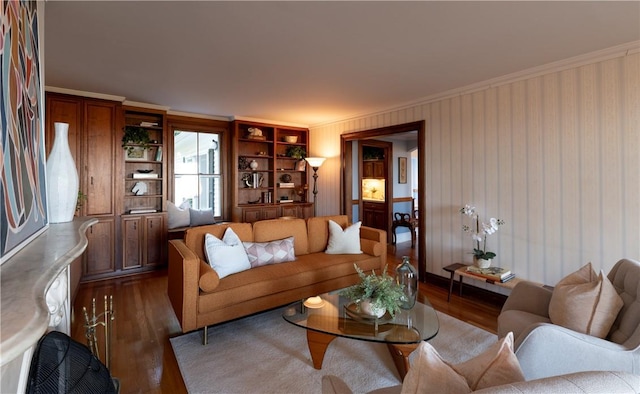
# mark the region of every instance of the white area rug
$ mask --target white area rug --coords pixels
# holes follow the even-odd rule
[[[209,328],[209,345],[202,346],[202,331],[186,334],[170,340],[188,391],[192,393],[321,393],[321,377],[330,374],[342,378],[356,394],[379,388],[397,385],[401,382],[386,345],[377,343],[340,338],[336,338],[328,347],[321,370],[314,370],[306,341],[306,330],[288,323],[281,317],[282,309],[277,309],[246,318]],[[495,335],[474,326],[438,312],[440,327],[439,333],[430,342],[446,360],[457,363],[477,355],[498,339]]]

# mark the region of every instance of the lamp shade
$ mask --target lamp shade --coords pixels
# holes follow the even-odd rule
[[[307,157],[305,160],[308,162],[311,167],[320,167],[326,159],[327,158],[317,157]]]

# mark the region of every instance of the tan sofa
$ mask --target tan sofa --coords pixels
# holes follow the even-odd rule
[[[385,267],[387,258],[386,231],[363,226],[360,230],[361,247],[363,254],[342,254],[330,255],[324,253],[329,238],[328,219],[333,220],[344,228],[348,225],[347,216],[342,215],[306,219],[279,219],[260,221],[253,223],[228,223],[195,227],[186,231],[183,240],[169,240],[168,295],[183,332],[204,328],[203,344],[207,341],[207,326],[227,321],[276,307],[319,294],[353,285],[359,280],[353,264],[357,263],[359,267],[366,271],[374,269],[378,272]],[[205,234],[209,233],[221,239],[227,227],[232,228],[243,242],[266,242],[294,236],[295,261],[257,267],[221,278],[206,261],[204,247]]]

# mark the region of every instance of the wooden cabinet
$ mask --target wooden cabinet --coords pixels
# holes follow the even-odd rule
[[[385,203],[365,202],[363,204],[363,210],[362,225],[380,229],[386,229],[388,222]]]
[[[147,270],[164,264],[166,260],[166,161],[163,154],[165,138],[165,111],[124,106],[118,102],[47,92],[46,97],[46,127],[45,134],[47,153],[51,150],[54,138],[54,122],[69,123],[69,144],[79,175],[80,190],[86,197],[77,214],[96,218],[100,221],[87,231],[88,245],[82,261],[82,281],[89,281]],[[133,144],[132,155],[121,146],[125,127],[136,127],[147,131],[150,141],[148,145]]]
[[[87,278],[92,276],[111,273],[115,271],[115,250],[114,246],[115,234],[115,220],[111,217],[106,218],[98,218],[99,222],[88,229],[87,233],[88,245],[84,257],[84,263],[83,278]]]
[[[123,266],[123,270],[128,270],[136,268],[151,268],[159,265],[163,265],[165,260],[166,240],[166,231],[164,214],[150,214],[142,216],[123,215],[121,224],[123,237],[123,251],[122,256]]]
[[[280,126],[262,123],[235,121],[233,128],[233,140],[232,203],[232,221],[251,222],[284,216],[306,217],[309,213],[307,200],[308,190],[306,162],[297,155],[302,153],[303,158],[308,151],[308,129]]]
[[[385,162],[381,160],[369,160],[367,161],[363,161],[363,178],[386,178]]]
[[[92,227],[87,233],[89,241],[84,257],[82,275],[83,281],[93,276],[112,273],[116,270],[115,249],[115,203],[114,182],[116,170],[117,156],[114,135],[119,123],[120,104],[116,102],[47,92],[46,97],[46,111],[47,117],[45,135],[47,153],[51,149],[54,138],[54,122],[69,123],[69,145],[79,174],[79,191],[86,196],[76,214],[80,216],[96,217],[101,221]]]
[[[124,146],[122,150],[124,166],[123,165],[121,220],[122,244],[122,269],[128,272],[137,269],[141,271],[165,264],[167,231],[165,218],[166,202],[167,173],[165,148],[166,134],[166,112],[125,106],[123,110],[125,129],[144,134],[148,137],[148,142],[128,141],[124,133],[119,133],[119,139]]]

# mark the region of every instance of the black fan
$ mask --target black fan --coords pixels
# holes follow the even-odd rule
[[[117,393],[116,382],[112,379],[109,371],[100,360],[96,358],[86,346],[74,340],[65,334],[53,330],[41,338],[37,346],[31,363],[26,393]]]

